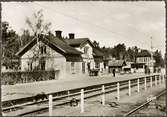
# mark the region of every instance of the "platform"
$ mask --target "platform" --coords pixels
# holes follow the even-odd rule
[[[146,77],[147,75],[139,73],[134,73],[136,74],[116,75],[118,76],[114,77],[111,75],[100,77],[93,77],[77,78],[73,78],[66,80],[57,80],[43,81],[39,82],[29,83],[14,85],[10,85],[2,86],[2,101],[5,101],[17,99],[34,96],[35,95],[38,93],[44,92],[47,94],[62,91],[68,90],[72,89],[85,87],[95,85],[109,83],[120,81],[142,77]],[[149,74],[152,75],[156,75],[154,74]]]

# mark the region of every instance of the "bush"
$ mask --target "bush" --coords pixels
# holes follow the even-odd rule
[[[1,80],[1,84],[4,85],[12,85],[20,83],[25,83],[39,81],[43,81],[47,80],[58,79],[58,78],[54,76],[58,76],[59,72],[59,70],[55,71],[51,70],[53,71],[25,71],[19,72],[21,71],[17,72],[6,72],[2,73],[1,78],[2,78]]]

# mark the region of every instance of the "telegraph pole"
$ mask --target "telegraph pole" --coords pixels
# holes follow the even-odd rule
[[[151,54],[150,67],[154,68],[153,67],[153,50],[152,52],[153,48],[152,41],[152,36],[150,37],[151,41]],[[153,70],[153,69],[152,68],[152,70]]]

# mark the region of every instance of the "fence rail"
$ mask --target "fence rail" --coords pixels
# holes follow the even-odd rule
[[[147,85],[149,84],[151,88],[154,85],[156,85],[164,82],[165,78],[164,74],[163,76],[159,74],[154,74],[156,75],[151,75],[143,77],[135,78],[129,78],[125,80],[119,80],[115,82],[103,83],[101,84],[84,87],[77,88],[69,90],[67,90],[59,92],[51,93],[47,95],[52,96],[52,98],[47,99],[43,101],[37,102],[30,102],[26,104],[12,105],[14,106],[3,108],[3,112],[4,111],[8,110],[12,108],[17,108],[22,107],[27,105],[31,105],[39,103],[48,103],[48,101],[51,103],[53,101],[66,99],[69,97],[77,96],[76,99],[77,97],[79,101],[82,102],[81,105],[81,112],[84,112],[84,99],[90,98],[96,96],[102,95],[102,104],[105,105],[105,94],[108,93],[115,91],[117,91],[117,96],[116,94],[117,100],[120,100],[120,91],[123,89],[128,88],[129,92],[128,90],[129,97],[131,94],[131,88],[135,86],[137,86],[137,91],[139,92],[141,87],[139,86],[142,84],[144,84],[144,89],[147,90]],[[68,103],[71,101],[69,100],[65,102],[62,103]],[[48,109],[50,110],[54,109],[53,108],[54,105],[51,106],[52,109]],[[49,101],[49,99],[52,99],[52,101]],[[34,98],[30,97],[28,97],[32,99]],[[79,95],[81,96],[79,99]]]

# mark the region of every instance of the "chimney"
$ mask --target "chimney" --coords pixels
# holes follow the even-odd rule
[[[75,34],[73,33],[69,33],[69,39],[74,39],[75,38]]]
[[[62,34],[61,36],[62,31],[58,30],[56,30],[55,33],[57,38],[62,38]]]

